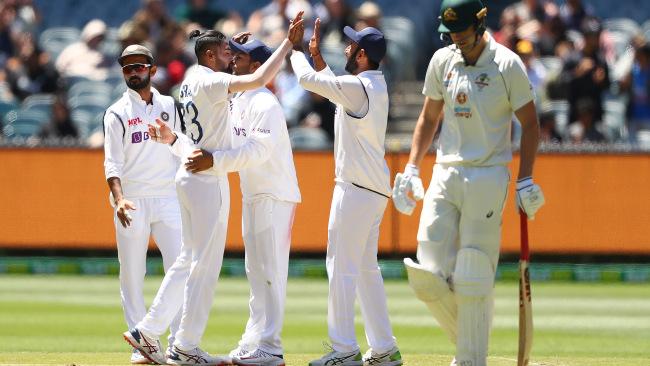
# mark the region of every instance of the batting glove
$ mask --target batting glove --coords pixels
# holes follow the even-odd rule
[[[407,215],[411,215],[416,205],[416,201],[424,198],[424,188],[421,180],[419,177],[419,170],[414,164],[407,164],[403,173],[398,173],[395,178],[392,196],[394,205],[399,212]],[[412,193],[413,199],[409,197],[409,193]]]
[[[516,201],[517,207],[524,211],[529,219],[533,220],[536,212],[546,202],[540,186],[534,183],[532,177],[526,177],[517,181],[516,194]]]

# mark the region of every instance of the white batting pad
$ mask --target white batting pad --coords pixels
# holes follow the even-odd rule
[[[407,270],[409,284],[415,293],[416,297],[425,303],[434,317],[453,343],[456,343],[457,333],[456,325],[457,309],[456,303],[453,292],[451,291],[447,282],[441,277],[425,269],[419,264],[409,258],[405,258],[404,263]]]
[[[467,366],[486,366],[491,319],[491,308],[494,280],[494,271],[488,255],[481,251],[473,248],[462,248],[458,254],[453,280],[458,308],[458,316],[457,351],[456,358],[458,365]]]

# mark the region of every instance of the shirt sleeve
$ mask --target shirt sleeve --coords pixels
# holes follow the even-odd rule
[[[320,72],[316,72],[309,64],[303,52],[294,51],[291,57],[291,64],[301,86],[305,89],[320,95],[328,99],[335,104],[340,104],[353,115],[365,115],[368,109],[368,98],[361,82],[358,78],[350,75],[342,76],[335,76],[328,67]]]
[[[186,158],[196,149],[194,145],[192,140],[187,136],[181,132],[175,131],[177,138],[175,142],[169,146],[170,150],[172,154],[182,159]]]
[[[286,124],[282,108],[277,101],[267,100],[275,97],[269,95],[257,95],[261,97],[251,99],[248,107],[250,112],[245,116],[251,121],[246,142],[242,145],[234,149],[222,151],[217,151],[213,153],[213,165],[216,170],[224,173],[238,171],[256,166],[261,164],[268,160],[272,155],[273,150],[281,136],[280,132],[282,124]]]
[[[431,59],[426,73],[424,85],[422,93],[426,96],[434,100],[440,100],[444,99],[443,93],[444,89],[443,89],[441,80],[440,76],[444,71],[441,67],[437,61],[437,57],[438,53],[435,53]]]
[[[204,75],[199,83],[199,88],[205,92],[209,100],[215,103],[222,102],[226,100],[228,96],[229,84],[233,76],[222,72],[217,72],[206,75]]]
[[[509,97],[511,105],[513,111],[516,111],[534,99],[534,93],[532,85],[529,80],[525,70],[525,66],[518,56],[516,59],[512,61],[509,68],[505,70],[505,76],[508,83]]]
[[[105,131],[104,148],[105,156],[104,163],[105,175],[106,179],[113,177],[121,178],[125,160],[124,147],[124,139],[125,127],[120,119],[113,113],[107,111],[104,116],[104,133]]]

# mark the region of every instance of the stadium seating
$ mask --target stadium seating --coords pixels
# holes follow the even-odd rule
[[[26,110],[40,112],[46,115],[50,115],[52,110],[52,105],[54,104],[56,97],[52,94],[36,94],[29,96],[23,101],[21,105],[21,109]]]
[[[80,40],[81,33],[79,29],[72,27],[56,27],[44,30],[39,37],[39,46],[44,50],[51,54],[54,61],[64,48],[71,44]]]
[[[19,137],[25,138],[37,135],[43,124],[47,122],[49,119],[47,115],[40,111],[24,110],[16,110],[18,111],[13,111],[7,114],[5,118],[5,125],[3,129],[3,132],[5,136],[10,138]]]

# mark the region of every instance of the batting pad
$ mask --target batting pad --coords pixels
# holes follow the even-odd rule
[[[458,365],[469,366],[486,366],[487,353],[491,320],[491,308],[494,280],[494,271],[490,260],[487,254],[477,249],[471,248],[463,248],[458,253],[453,280],[458,308],[457,352],[456,357]]]
[[[413,290],[417,298],[424,302],[434,317],[453,343],[456,343],[457,335],[456,322],[457,312],[457,308],[453,292],[451,291],[447,282],[441,277],[425,269],[419,264],[409,258],[405,258],[404,262],[407,272],[409,284]]]

